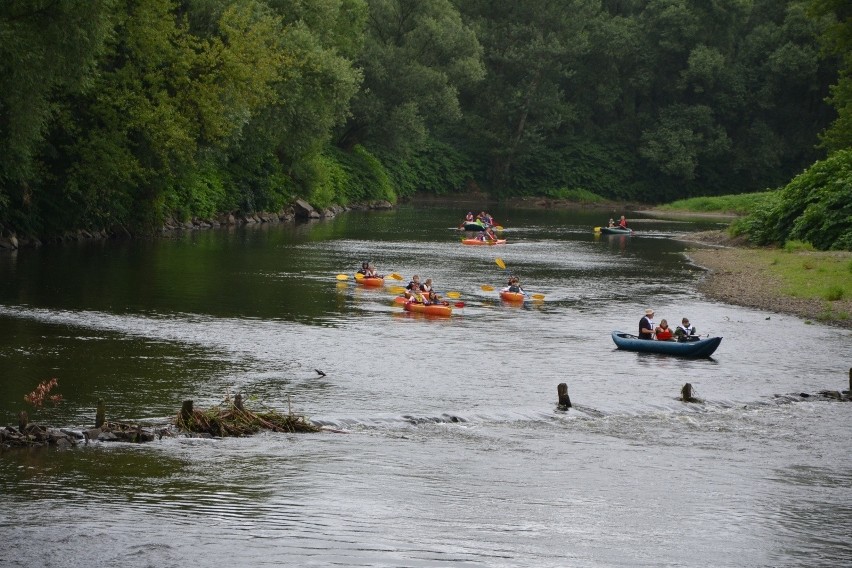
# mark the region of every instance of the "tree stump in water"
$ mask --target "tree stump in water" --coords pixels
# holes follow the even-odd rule
[[[686,383],[681,390],[681,400],[684,402],[696,403],[701,401],[700,399],[693,397],[693,388],[690,383]]]
[[[558,408],[562,410],[566,410],[572,406],[568,392],[566,383],[560,383],[557,388],[558,398]]]
[[[194,401],[190,400],[183,401],[180,413],[181,418],[185,425],[189,422],[192,417],[193,413],[193,402]]]
[[[244,410],[242,397],[240,393],[235,395],[234,403],[234,407],[241,411],[243,411]]]
[[[28,424],[28,415],[26,411],[21,411],[18,416],[19,420],[19,430],[21,434],[24,434]]]
[[[105,406],[103,400],[99,398],[97,405],[95,424],[95,428],[101,428],[105,421]]]

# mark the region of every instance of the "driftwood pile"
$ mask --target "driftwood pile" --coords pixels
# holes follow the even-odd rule
[[[244,407],[241,395],[237,394],[232,402],[227,399],[222,405],[203,410],[193,410],[193,400],[184,401],[182,408],[175,421],[175,426],[184,431],[222,437],[237,437],[251,435],[263,430],[278,432],[318,432],[322,428],[310,422],[306,417],[289,413],[285,415],[272,410],[261,412],[254,412]]]
[[[239,394],[232,400],[228,398],[221,405],[205,410],[193,410],[193,400],[185,401],[173,424],[156,427],[142,427],[141,425],[106,421],[103,401],[99,399],[94,428],[79,430],[63,428],[52,428],[30,423],[26,412],[19,413],[19,424],[17,428],[11,427],[0,428],[0,449],[40,447],[44,446],[71,447],[83,442],[87,444],[91,441],[140,443],[153,441],[158,438],[186,435],[193,437],[235,437],[252,435],[262,430],[293,433],[300,432],[320,432],[322,428],[310,422],[306,417],[292,413],[282,414],[273,410],[263,411],[252,411],[244,407],[242,398]]]

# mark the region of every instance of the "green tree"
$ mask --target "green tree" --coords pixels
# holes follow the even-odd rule
[[[843,0],[810,0],[809,5],[809,14],[818,19],[825,20],[827,24],[819,37],[825,56],[842,58],[836,83],[832,85],[829,101],[837,111],[837,118],[821,135],[822,145],[831,152],[852,147],[852,4]]]
[[[76,94],[91,83],[95,66],[111,27],[112,0],[69,0],[61,3],[51,0],[8,0],[0,4],[0,222],[7,218],[6,206],[14,207],[19,216],[26,214],[32,204],[34,187],[42,174],[37,158],[47,132],[57,117],[56,94]]]
[[[385,146],[403,154],[422,146],[431,130],[447,122],[457,121],[461,115],[458,99],[458,90],[481,79],[484,72],[481,62],[481,48],[473,31],[463,23],[458,11],[450,0],[427,0],[416,2],[401,0],[369,0],[369,19],[363,49],[356,62],[364,71],[364,84],[352,104],[352,116],[339,138],[339,145],[347,149],[360,142]]]

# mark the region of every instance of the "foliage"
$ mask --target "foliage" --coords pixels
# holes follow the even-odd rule
[[[547,197],[579,203],[590,204],[606,202],[606,199],[592,192],[582,188],[563,188],[547,190],[543,193]]]
[[[419,192],[442,195],[482,189],[496,197],[564,194],[581,188],[604,198],[657,203],[683,198],[742,194],[787,185],[796,174],[825,157],[816,142],[833,155],[850,148],[852,93],[849,4],[835,0],[751,0],[720,2],[700,0],[582,0],[513,2],[434,0],[243,0],[65,0],[10,0],[0,3],[0,221],[3,230],[50,235],[77,228],[151,231],[169,215],[184,219],[227,211],[277,210],[297,196],[318,205],[407,197]],[[831,165],[821,177],[815,170],[787,190],[784,197],[729,206],[753,214],[734,227],[759,242],[808,241],[818,248],[850,246],[843,201],[846,170]]]
[[[793,180],[739,225],[738,230],[748,235],[750,239],[758,244],[783,244],[789,240],[797,240],[811,243],[818,250],[852,250],[852,157],[852,149],[837,152],[827,159],[816,163]]]
[[[852,9],[846,0],[809,0],[808,5],[809,12],[814,18],[828,22],[819,37],[823,52],[828,57],[836,56],[841,59],[837,82],[832,85],[828,100],[839,114],[836,119],[821,135],[821,144],[830,151],[834,151],[852,147]]]
[[[376,154],[382,161],[387,169],[389,177],[397,195],[401,197],[410,197],[417,193],[426,193],[436,195],[460,193],[466,190],[469,183],[477,177],[475,166],[466,154],[449,145],[430,138],[416,151],[405,158],[377,147]]]
[[[746,215],[750,213],[772,196],[772,192],[757,192],[736,195],[698,197],[678,200],[657,207],[662,210],[676,211],[680,210],[687,211],[713,212]]]
[[[58,394],[49,395],[53,388],[58,386],[58,380],[54,378],[40,382],[39,384],[33,391],[24,396],[25,401],[35,407],[42,407],[45,399],[49,400],[52,404],[57,405],[62,399],[62,395]]]

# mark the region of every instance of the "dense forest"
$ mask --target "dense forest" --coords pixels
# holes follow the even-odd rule
[[[658,203],[682,197],[744,193],[782,187],[809,167],[836,154],[848,176],[852,135],[852,7],[838,0],[419,0],[7,0],[0,4],[0,231],[44,236],[79,228],[142,232],[161,226],[166,218],[210,217],[218,212],[276,211],[299,197],[319,207],[382,199],[393,201],[423,192],[442,195],[480,191],[495,197],[542,195],[557,197],[579,189],[611,199]]]

